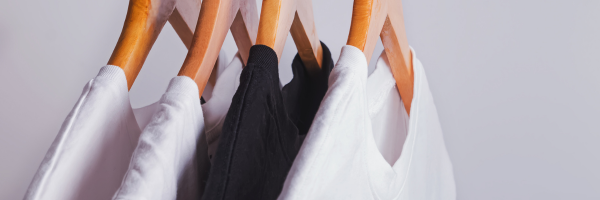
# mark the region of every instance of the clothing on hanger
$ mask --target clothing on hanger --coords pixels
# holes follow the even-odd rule
[[[348,39],[346,44],[357,48],[363,52],[367,63],[369,63],[378,40],[380,39],[386,52],[392,52],[388,58],[391,70],[396,81],[398,91],[405,101],[403,102],[407,113],[410,115],[412,99],[413,99],[413,84],[414,80],[410,48],[408,43],[404,21],[402,2],[401,0],[355,0],[353,4],[352,17]]]
[[[45,199],[61,199],[65,200],[74,199],[104,200],[110,199],[119,186],[127,168],[141,131],[136,121],[130,104],[126,78],[122,69],[116,66],[109,65],[102,68],[96,77],[89,81],[85,86],[79,99],[65,120],[58,134],[47,153],[31,183],[24,198],[28,200]]]
[[[313,120],[310,114],[316,112],[318,104],[313,101],[320,101],[327,89],[327,77],[333,66],[331,54],[323,43],[323,68],[314,85],[305,84],[309,78],[305,68],[300,59],[294,59],[294,72],[305,71],[301,73],[295,73],[293,78],[292,85],[284,87],[281,91],[278,69],[278,58],[274,50],[267,46],[261,45],[256,45],[251,48],[247,66],[243,69],[240,79],[240,84],[232,100],[231,106],[225,119],[218,147],[209,176],[203,199],[275,199],[279,194],[287,173],[302,142],[306,127],[299,128],[296,123],[305,127],[305,122]],[[285,103],[295,105],[300,108],[288,113]],[[305,98],[296,98],[304,94]],[[290,115],[299,116],[301,117],[290,117]]]
[[[367,79],[368,68],[365,56],[357,47],[346,45],[342,49],[339,59],[329,78],[330,86],[304,142],[288,175],[279,199],[394,199],[403,200],[422,199],[427,200],[456,199],[455,185],[451,163],[445,145],[436,109],[421,62],[417,59],[413,49],[412,56],[414,71],[414,97],[412,102],[410,119],[403,107],[385,54],[382,54],[382,59],[378,64],[376,71]],[[391,146],[396,143],[401,149]]]
[[[111,198],[119,187],[128,168],[133,152],[136,147],[141,131],[149,122],[158,104],[154,104],[138,109],[132,109],[130,102],[126,79],[123,70],[116,66],[109,65],[100,69],[98,75],[86,84],[79,99],[63,123],[60,130],[41,163],[23,199],[29,200],[46,199],[99,199],[103,200]],[[220,62],[216,62],[215,67],[219,69]],[[226,60],[225,55],[218,58]]]
[[[325,66],[320,73],[311,75],[306,68],[299,54],[295,56],[292,62],[292,67],[293,79],[283,87],[282,92],[285,107],[289,117],[298,129],[300,135],[305,136],[309,129],[323,97],[326,93],[328,88],[328,81],[330,73],[334,65],[329,49],[321,42],[324,58],[323,62]]]
[[[216,83],[212,97],[204,104],[202,106],[204,112],[206,144],[208,145],[208,157],[211,161],[215,154],[219,141],[224,121],[232,101],[232,99],[240,83],[240,77],[243,67],[244,68],[241,56],[238,52],[226,69],[224,70]]]
[[[368,76],[366,88],[366,92],[368,103],[368,111],[371,122],[373,138],[379,151],[383,157],[390,165],[394,165],[400,156],[406,139],[408,134],[409,122],[409,118],[398,91],[395,80],[390,69],[390,63],[384,50],[379,57],[372,73]]]
[[[204,128],[204,123],[197,86],[194,81],[187,77],[178,76],[172,79],[167,90],[158,103],[157,109],[148,124],[143,131],[134,152],[126,174],[121,185],[112,199],[193,199],[199,196],[197,192],[198,182],[198,161],[196,157],[196,145]]]
[[[233,85],[243,66],[240,56],[237,54],[227,67],[222,67],[223,63],[218,61],[214,69],[223,69],[221,73],[211,74],[218,77],[210,98],[204,105],[200,104],[198,88],[196,83],[187,76],[178,76],[172,79],[167,90],[159,102],[155,103],[155,110],[149,123],[143,131],[122,184],[112,199],[199,199],[203,192],[210,166],[208,151],[207,132],[217,132],[214,130],[221,130],[222,120],[217,120],[224,118],[230,105],[226,100],[232,98],[236,88]],[[224,55],[218,58],[223,60]]]

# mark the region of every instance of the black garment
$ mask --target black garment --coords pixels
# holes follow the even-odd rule
[[[329,49],[321,42],[323,53],[322,71],[315,77],[310,77],[299,55],[296,55],[292,63],[293,79],[286,85],[282,89],[284,104],[289,117],[298,129],[300,135],[304,135],[308,133],[308,131],[317,112],[321,102],[327,91],[328,87],[328,80],[330,73],[334,66]]]
[[[278,71],[278,58],[274,51],[269,47],[262,45],[256,45],[251,48],[247,66],[243,69],[240,79],[240,84],[233,98],[232,103],[225,119],[218,148],[216,153],[203,196],[203,200],[211,200],[276,199],[281,191],[288,172],[315,115],[328,87],[327,79],[334,65],[328,48],[322,42],[323,58],[321,74],[315,78],[310,78],[298,55],[292,64],[294,75],[293,80],[280,91],[280,83]]]

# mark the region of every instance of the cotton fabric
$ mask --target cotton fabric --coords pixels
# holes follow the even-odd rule
[[[366,92],[368,103],[368,110],[371,123],[373,138],[379,151],[388,164],[393,165],[397,161],[400,156],[406,139],[408,134],[409,118],[397,88],[395,79],[392,74],[385,50],[383,51],[376,64],[373,72],[368,76],[366,88]]]
[[[192,79],[182,76],[173,78],[166,92],[158,102],[154,104],[156,110],[152,116],[150,122],[143,131],[126,175],[121,186],[113,198],[118,200],[131,199],[199,199],[203,191],[210,166],[206,133],[210,132],[219,137],[222,124],[221,119],[225,116],[234,93],[236,80],[240,73],[243,66],[242,62],[238,54],[227,67],[221,67],[221,71],[210,96],[205,104],[201,105],[197,85]]]
[[[413,49],[414,91],[410,119],[406,114],[393,80],[387,59],[383,54],[374,73],[367,81],[367,63],[362,51],[352,46],[344,46],[339,59],[329,79],[329,89],[322,102],[304,142],[288,175],[279,199],[368,199],[429,200],[456,199],[456,194],[452,166],[445,145],[436,109],[421,62],[417,58]],[[401,150],[394,148],[393,144],[401,146]]]
[[[159,107],[157,103],[138,109],[132,109],[129,98],[126,79],[123,70],[116,66],[109,65],[101,68],[99,74],[86,84],[79,99],[63,123],[60,130],[37,171],[25,195],[25,200],[48,199],[68,200],[73,199],[110,199],[119,187],[127,170],[142,129],[149,124],[153,114]],[[222,51],[215,65],[215,73],[211,74],[211,80],[216,80],[226,67],[223,63],[227,58]],[[210,94],[209,90],[203,94]],[[193,186],[195,191],[199,187]]]
[[[210,99],[204,104],[202,106],[204,113],[204,118],[206,126],[205,132],[207,147],[208,158],[212,160],[217,149],[224,121],[232,101],[232,99],[240,83],[240,77],[243,67],[243,63],[239,52],[231,61],[226,69],[222,71],[221,75],[219,76]]]
[[[256,45],[251,48],[247,66],[243,69],[240,79],[240,84],[235,94],[224,122],[220,140],[209,176],[203,199],[207,200],[228,199],[276,199],[279,194],[288,171],[302,142],[304,132],[300,132],[304,129],[308,130],[309,123],[312,119],[324,94],[327,89],[327,78],[333,66],[330,52],[322,42],[323,58],[321,73],[315,77],[314,85],[305,84],[311,80],[307,75],[306,70],[298,55],[294,61],[293,67],[294,77],[291,84],[298,84],[284,87],[281,92],[278,70],[278,58],[274,51],[269,47],[262,45]],[[295,106],[289,113],[286,104]]]
[[[24,199],[64,200],[75,199],[103,200],[110,199],[119,186],[127,168],[141,131],[136,121],[129,100],[127,84],[123,70],[116,66],[109,65],[102,68],[97,76],[86,84],[79,99],[65,120],[56,138],[49,149],[25,195]]]
[[[198,197],[197,190],[198,183],[197,174],[196,146],[204,127],[204,123],[197,85],[191,78],[183,76],[179,76],[172,79],[167,90],[158,103],[158,107],[152,118],[142,133],[127,172],[121,186],[117,191],[113,199],[193,199]]]

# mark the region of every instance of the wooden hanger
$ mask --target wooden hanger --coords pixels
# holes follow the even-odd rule
[[[178,75],[191,77],[197,83],[200,95],[202,95],[228,31],[230,28],[244,64],[244,66],[247,62],[250,48],[255,44],[255,40],[258,27],[258,14],[255,0],[203,0],[191,46]]]
[[[351,45],[360,49],[365,54],[368,64],[374,50],[377,40],[378,35],[381,39],[389,61],[392,73],[396,81],[397,87],[407,112],[410,115],[411,102],[413,97],[413,92],[414,78],[413,73],[411,51],[407,40],[403,16],[401,0],[354,0],[352,19],[347,45]]]
[[[174,9],[171,15],[169,16],[168,21],[176,32],[188,50],[190,48],[192,41],[197,22],[201,7],[201,0],[176,0]]]
[[[293,40],[297,47],[299,55],[310,74],[314,74],[320,71],[322,63],[322,49],[320,41],[317,36],[314,20],[312,5],[312,0],[263,0],[260,20],[256,42],[258,44],[269,46],[275,51],[280,60],[288,33],[291,33]]]
[[[129,90],[131,88],[135,79],[139,73],[147,56],[151,48],[168,19],[171,24],[186,46],[189,48],[200,10],[200,0],[130,0],[124,26],[116,46],[107,64],[118,66],[124,70],[126,76]]]

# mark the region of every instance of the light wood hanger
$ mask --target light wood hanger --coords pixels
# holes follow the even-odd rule
[[[312,4],[312,0],[263,0],[260,20],[256,42],[257,44],[269,46],[275,51],[280,60],[288,33],[291,33],[293,39],[298,49],[298,53],[308,72],[312,75],[320,71],[322,63],[322,49],[320,41],[318,38],[315,26]]]
[[[255,44],[255,40],[258,28],[258,13],[255,0],[203,0],[191,46],[178,75],[191,77],[197,83],[200,95],[202,95],[228,31],[230,28],[244,64],[244,66],[247,62],[250,48]]]
[[[124,26],[116,46],[107,64],[118,66],[124,70],[127,79],[128,89],[131,89],[134,81],[140,71],[147,56],[151,48],[168,19],[171,24],[185,45],[189,48],[200,10],[200,0],[130,0]]]
[[[174,9],[172,13],[168,19],[168,21],[176,32],[188,50],[190,48],[192,41],[197,22],[201,7],[201,0],[176,0]]]
[[[347,45],[351,45],[360,49],[365,54],[368,64],[377,42],[377,35],[381,38],[385,50],[389,61],[392,73],[396,81],[397,87],[407,112],[410,115],[411,102],[413,97],[413,92],[414,78],[413,73],[411,51],[407,40],[403,16],[401,0],[355,0],[353,7],[352,20]]]

